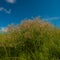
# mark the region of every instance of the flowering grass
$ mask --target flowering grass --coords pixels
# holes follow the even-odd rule
[[[7,33],[5,34],[0,35],[0,60],[60,60],[60,30],[56,28],[52,25],[47,22],[44,22],[37,18],[36,18],[32,20],[26,20],[21,23],[21,24],[14,26],[15,25],[11,25],[7,27],[8,29]]]

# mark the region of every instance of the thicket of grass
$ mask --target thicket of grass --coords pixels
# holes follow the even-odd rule
[[[24,21],[20,24],[15,26],[13,25],[8,26],[8,30],[7,33],[0,36],[0,60],[60,60],[60,30],[55,28],[55,27],[48,23],[49,22],[44,22],[39,19],[35,18],[37,19],[30,20],[26,20]]]

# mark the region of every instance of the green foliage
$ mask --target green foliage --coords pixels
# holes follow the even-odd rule
[[[5,34],[1,35],[0,42],[0,57],[1,59],[6,58],[3,60],[7,59],[5,60],[12,60],[10,59],[15,60],[60,60],[60,30],[55,28],[55,27],[48,23],[49,22],[44,22],[39,19],[35,18],[37,19],[31,20],[26,20],[24,21],[20,24],[16,26],[12,25],[8,26],[8,29],[7,34]]]

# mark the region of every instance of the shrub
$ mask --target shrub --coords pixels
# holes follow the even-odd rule
[[[2,39],[3,41],[2,40],[3,46],[1,47],[4,47],[5,51],[6,53],[7,51],[7,56],[10,57],[21,57],[18,59],[25,60],[59,60],[60,58],[60,30],[55,28],[55,27],[47,22],[44,22],[37,18],[36,19],[30,20],[26,20],[24,21],[20,24],[15,26],[13,25],[8,26],[8,29],[7,34],[4,34]]]

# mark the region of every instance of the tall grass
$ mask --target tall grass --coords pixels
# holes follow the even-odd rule
[[[60,60],[60,30],[55,28],[55,27],[47,22],[44,22],[39,19],[36,18],[32,20],[26,20],[21,23],[21,24],[14,26],[15,25],[11,25],[7,27],[8,29],[7,33],[0,36],[1,37],[0,40],[0,59],[3,60]]]

